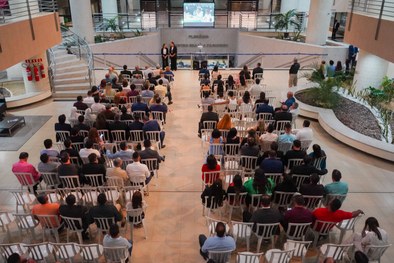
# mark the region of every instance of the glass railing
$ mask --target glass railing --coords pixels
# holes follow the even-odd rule
[[[349,10],[350,12],[361,13],[377,17],[380,17],[384,19],[390,19],[390,20],[394,19],[394,1],[392,0],[353,0],[349,1],[350,5],[349,6]]]

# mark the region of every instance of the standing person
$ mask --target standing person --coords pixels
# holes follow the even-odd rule
[[[177,47],[175,45],[173,41],[171,41],[170,46],[170,54],[169,52],[170,56],[171,66],[171,70],[177,70]]]
[[[162,61],[162,65],[163,71],[167,65],[168,67],[168,56],[169,52],[167,46],[166,48],[166,44],[163,44],[161,51]]]
[[[339,24],[338,20],[335,19],[333,28],[332,33],[332,38],[330,39],[335,40],[336,38],[336,34],[338,31],[340,26],[340,22]]]
[[[289,88],[295,87],[297,86],[298,76],[297,78],[298,71],[300,67],[300,64],[299,64],[297,59],[295,58],[292,65],[289,70]]]

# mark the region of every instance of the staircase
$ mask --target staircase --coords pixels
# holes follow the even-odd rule
[[[49,58],[52,75],[51,75],[54,100],[75,100],[78,95],[86,96],[87,91],[92,87],[90,81],[95,82],[89,78],[89,72],[92,73],[90,63],[92,63],[91,54],[89,47],[85,41],[81,39],[75,34],[67,29],[62,28],[62,43],[50,50],[48,58]]]

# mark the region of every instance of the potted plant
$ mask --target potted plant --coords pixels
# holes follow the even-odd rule
[[[279,31],[281,31],[285,30],[283,39],[288,39],[289,37],[289,33],[288,31],[290,26],[294,26],[297,30],[301,28],[301,24],[299,20],[298,21],[297,13],[295,9],[292,9],[285,13],[276,15],[274,18],[275,22],[275,27],[274,25],[275,31],[281,30]]]

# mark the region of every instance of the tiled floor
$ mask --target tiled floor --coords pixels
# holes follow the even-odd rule
[[[159,173],[158,185],[150,187],[150,196],[145,199],[149,205],[146,215],[148,238],[143,239],[143,229],[137,229],[134,233],[135,244],[132,257],[134,262],[203,262],[198,252],[198,245],[197,238],[200,233],[207,233],[200,198],[201,182],[200,171],[204,158],[204,150],[200,140],[197,136],[197,124],[201,113],[197,106],[199,99],[199,88],[196,71],[177,71],[176,76],[176,82],[173,90],[174,104],[170,106],[170,112],[167,118],[165,143],[167,147],[162,150],[162,154],[166,155],[166,161],[161,167]],[[361,208],[367,213],[357,226],[358,230],[362,228],[363,222],[369,215],[377,217],[382,227],[389,233],[394,233],[394,223],[391,218],[394,214],[394,164],[373,157],[346,146],[331,137],[321,128],[317,122],[313,121],[312,126],[315,132],[314,143],[320,144],[328,156],[328,168],[330,173],[334,168],[341,170],[343,175],[343,180],[350,184],[350,192],[342,208],[349,210]],[[55,139],[53,127],[58,115],[62,113],[68,115],[72,102],[54,102],[49,99],[39,103],[10,111],[9,113],[19,115],[53,115],[51,119],[18,151],[12,152],[0,152],[0,172],[1,178],[0,189],[0,208],[9,211],[15,211],[14,201],[7,190],[18,186],[18,182],[11,172],[11,165],[16,161],[20,151],[28,151],[32,157],[28,160],[34,164],[38,164],[40,151],[44,139],[49,138]],[[287,90],[287,71],[265,71],[265,81],[278,97],[283,98]],[[394,249],[389,249],[381,262],[393,262],[389,259],[394,256]],[[13,240],[19,241],[16,231]],[[300,80],[301,86],[306,81]],[[331,181],[328,175],[326,182]],[[301,125],[301,119],[296,124]]]

